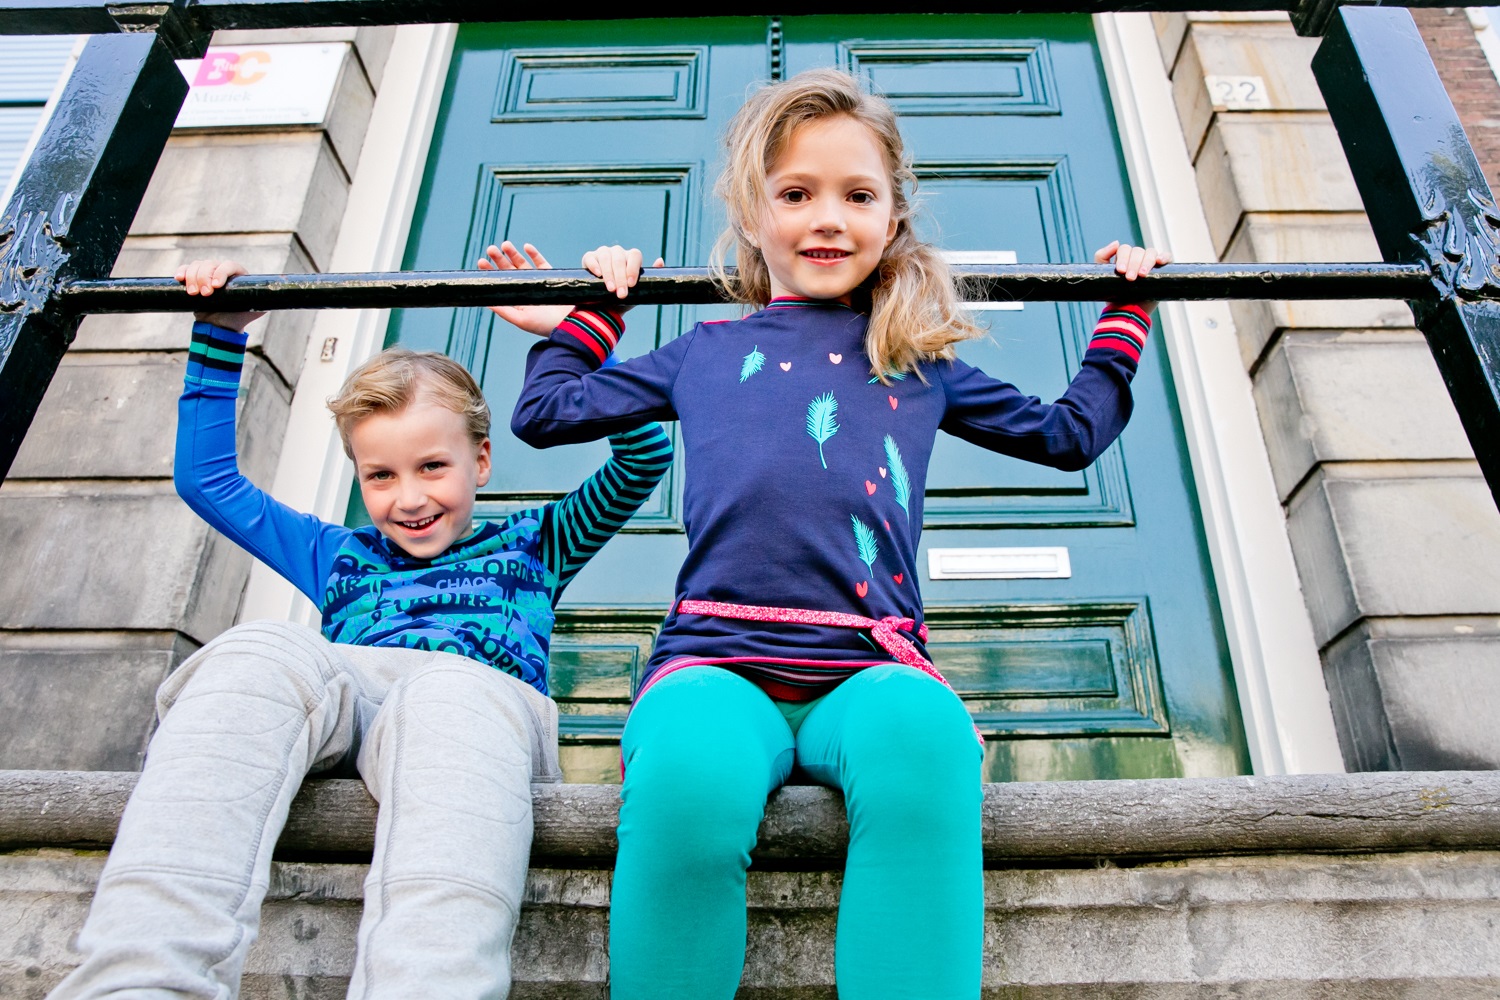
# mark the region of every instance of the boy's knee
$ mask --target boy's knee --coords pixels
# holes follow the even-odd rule
[[[420,739],[425,743],[470,747],[481,756],[503,763],[523,764],[531,757],[546,754],[545,702],[542,696],[530,697],[523,682],[490,667],[455,656],[442,657],[412,670],[394,683],[387,694],[376,722],[377,730],[397,726],[407,733],[407,740]]]
[[[158,711],[162,714],[185,695],[207,694],[258,695],[286,686],[304,697],[317,695],[339,670],[331,643],[310,627],[286,621],[257,621],[235,626],[209,642],[162,682],[157,691]]]

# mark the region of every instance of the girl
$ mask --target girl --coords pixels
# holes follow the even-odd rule
[[[741,977],[746,935],[745,874],[767,796],[797,768],[845,795],[851,833],[837,929],[836,974],[841,998],[973,998],[979,996],[983,923],[980,746],[964,706],[927,659],[917,560],[929,452],[940,429],[1000,453],[1065,469],[1086,467],[1116,438],[1131,412],[1130,384],[1150,325],[1146,308],[1109,307],[1065,396],[1048,405],[955,359],[953,344],[976,334],[941,257],[913,234],[912,175],[892,110],[842,72],[820,69],[763,89],[736,115],[727,137],[728,163],[718,186],[732,222],[714,257],[733,246],[739,279],[723,279],[737,299],[760,310],[738,321],[702,324],[658,350],[599,372],[623,330],[620,311],[577,309],[531,355],[512,430],[537,447],[587,440],[650,420],[680,420],[686,455],[685,519],[690,550],[623,738],[624,781],[610,927],[613,998],[732,998]],[[623,299],[639,270],[640,253],[615,247],[595,251],[584,260]],[[1096,254],[1130,280],[1167,260],[1153,250],[1113,244]],[[489,267],[528,266],[515,249],[492,250]]]

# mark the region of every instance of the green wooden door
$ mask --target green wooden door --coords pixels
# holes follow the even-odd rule
[[[998,259],[1077,261],[1110,239],[1135,233],[1091,25],[1087,17],[787,17],[776,42],[770,18],[465,26],[460,32],[405,264],[414,269],[470,267],[488,242],[530,240],[564,267],[601,242],[634,245],[673,264],[702,264],[723,219],[710,193],[718,160],[717,135],[750,88],[780,62],[786,71],[837,64],[862,76],[894,102],[916,159],[931,236],[947,249]],[[930,470],[925,541],[935,578],[924,581],[933,653],[988,737],[988,780],[1231,774],[1249,767],[1165,353],[1153,339],[1138,377],[1136,414],[1121,441],[1084,473],[1062,473],[994,456],[953,439],[940,439]],[[643,666],[686,547],[680,522],[680,463],[645,511],[582,572],[566,594],[553,649],[553,687],[564,714],[564,767],[572,781],[617,778],[618,740],[632,683]],[[1095,307],[1029,303],[1018,309],[982,309],[993,336],[964,346],[964,358],[1045,398],[1062,392],[1088,338]],[[519,390],[522,360],[532,340],[483,310],[431,310],[398,314],[389,341],[451,353],[479,375],[502,427]],[[496,514],[560,495],[587,475],[608,453],[603,444],[536,452],[497,430],[495,477],[481,498],[480,513]],[[700,319],[736,315],[724,307],[675,307],[632,311],[623,355],[649,351]]]

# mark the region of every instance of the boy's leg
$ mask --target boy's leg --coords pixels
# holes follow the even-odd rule
[[[256,622],[231,629],[200,650],[165,681],[158,693],[159,728],[152,739],[140,780],[126,807],[88,919],[77,941],[85,961],[50,995],[56,1000],[103,996],[126,991],[133,997],[236,997],[245,955],[255,937],[273,849],[293,797],[307,771],[336,764],[358,739],[359,719],[370,694],[335,646],[310,629],[285,622]]]
[[[967,711],[952,690],[909,667],[892,665],[866,669],[832,691],[807,715],[797,735],[797,763],[815,779],[844,791],[850,826],[850,845],[840,904],[836,949],[836,976],[840,1000],[977,1000],[981,986],[983,918],[980,767],[982,754]]]
[[[350,998],[501,998],[510,988],[509,952],[523,895],[532,834],[531,782],[560,780],[556,747],[556,704],[516,678],[455,654],[427,654],[429,658],[392,685],[359,753],[359,770],[379,806],[374,858],[365,887],[365,902]],[[359,662],[409,650],[360,649],[352,655]]]
[[[745,874],[768,794],[786,780],[793,760],[791,729],[771,699],[749,681],[718,667],[691,667],[664,678],[645,695],[631,712],[623,737],[625,770],[610,923],[611,998],[624,1000],[731,1000],[743,971],[746,938]]]

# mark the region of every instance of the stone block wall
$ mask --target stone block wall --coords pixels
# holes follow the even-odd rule
[[[1235,302],[1234,318],[1321,655],[1346,764],[1350,769],[1489,768],[1500,766],[1500,732],[1486,722],[1500,705],[1500,531],[1500,518],[1424,340],[1403,302]],[[1216,249],[1223,261],[1351,261],[1380,259],[1363,207],[1309,66],[1319,40],[1299,38],[1283,14],[1155,14],[1158,37]],[[1443,76],[1492,170],[1500,161],[1500,90],[1462,13],[1417,11]],[[1270,99],[1269,109],[1236,112],[1211,105],[1205,75],[1260,75]]]
[[[153,692],[162,678],[196,648],[234,622],[251,564],[250,557],[206,526],[176,497],[171,478],[178,396],[191,322],[181,315],[90,316],[59,369],[7,481],[0,488],[0,530],[7,566],[34,569],[0,574],[0,768],[138,769],[153,722]],[[116,276],[165,275],[194,257],[233,256],[257,273],[309,273],[327,267],[395,30],[342,28],[279,32],[221,32],[214,44],[324,42],[341,47],[344,62],[326,123],[320,128],[182,131],[169,141],[115,268]],[[286,311],[254,324],[238,419],[241,467],[252,480],[268,486],[276,465],[314,314]]]

